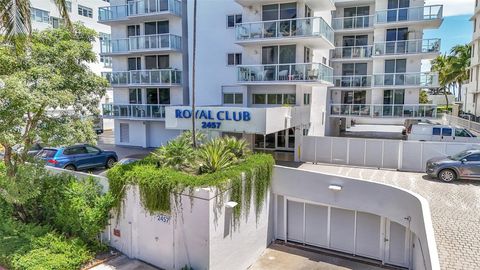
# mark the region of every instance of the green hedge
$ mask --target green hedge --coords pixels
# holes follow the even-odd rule
[[[147,159],[146,161],[115,167],[108,171],[108,175],[110,187],[110,191],[114,197],[115,204],[118,210],[122,207],[122,203],[125,196],[126,187],[129,185],[138,185],[140,192],[140,196],[143,207],[151,213],[171,213],[170,194],[177,196],[186,190],[192,191],[196,187],[217,187],[221,192],[231,187],[231,200],[238,202],[240,207],[234,207],[235,221],[240,217],[241,213],[246,213],[250,209],[251,199],[254,198],[255,208],[258,214],[262,207],[271,179],[274,160],[272,156],[268,154],[254,154],[248,156],[241,162],[225,169],[214,173],[198,175],[194,175],[174,170],[170,168],[159,168],[152,162]],[[245,173],[245,185],[242,185],[242,173]]]

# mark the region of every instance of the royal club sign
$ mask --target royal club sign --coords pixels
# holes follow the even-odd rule
[[[195,111],[195,119],[202,120],[201,125],[201,129],[220,129],[223,121],[227,121],[244,122],[248,122],[251,120],[251,116],[250,112],[246,111],[241,111],[221,110],[215,112],[209,109],[203,109]],[[192,115],[192,110],[188,109],[175,109],[175,118],[180,119],[191,119]]]

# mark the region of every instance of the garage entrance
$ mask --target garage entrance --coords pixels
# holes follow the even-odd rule
[[[329,249],[380,261],[384,264],[389,264],[409,268],[411,251],[410,244],[412,233],[405,227],[384,217],[369,213],[339,208],[333,206],[317,204],[293,198],[276,195],[276,204],[275,231],[277,239]]]

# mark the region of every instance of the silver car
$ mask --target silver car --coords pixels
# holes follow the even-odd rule
[[[480,150],[466,150],[452,156],[444,157],[433,158],[427,161],[426,168],[426,173],[433,178],[437,178],[445,182],[451,182],[457,179],[480,179]]]

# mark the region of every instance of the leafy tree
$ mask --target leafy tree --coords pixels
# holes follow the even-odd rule
[[[419,103],[422,104],[428,104],[428,95],[427,91],[423,90],[420,91],[419,99]]]
[[[107,84],[106,80],[94,74],[89,68],[87,64],[96,61],[96,56],[92,49],[92,43],[96,35],[95,31],[76,23],[71,31],[66,28],[52,29],[33,33],[26,53],[18,55],[15,48],[6,46],[0,47],[0,80],[4,81],[4,86],[0,88],[0,144],[5,150],[4,162],[9,176],[15,176],[18,166],[25,163],[28,159],[28,151],[35,141],[40,140],[43,144],[53,146],[69,144],[77,142],[87,142],[94,143],[95,137],[91,121],[87,120],[88,116],[98,114],[98,104],[105,91]],[[20,151],[14,151],[14,147],[19,147]]]

